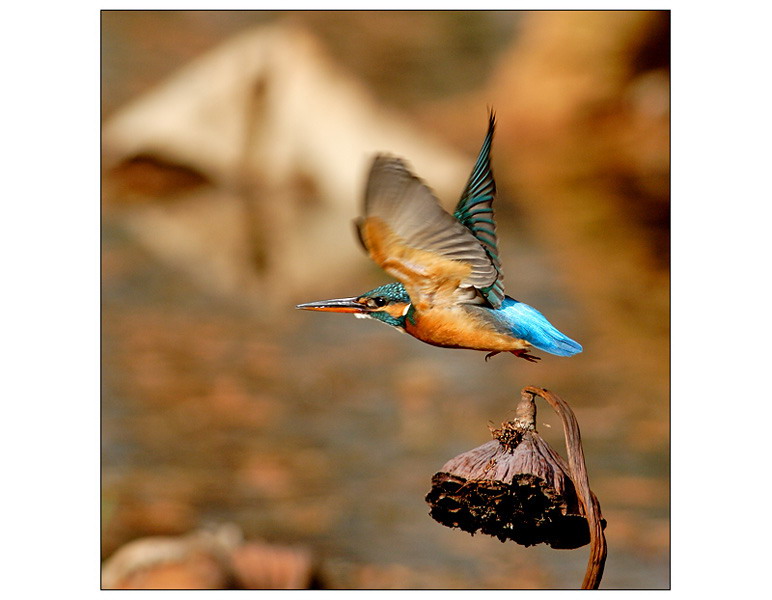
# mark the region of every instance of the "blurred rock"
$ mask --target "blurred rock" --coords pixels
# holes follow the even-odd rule
[[[104,564],[102,570],[102,588],[107,589],[215,589],[224,587],[228,576],[226,563],[227,557],[241,541],[241,532],[236,526],[226,525],[214,531],[200,530],[180,537],[147,537],[130,542],[117,550]]]
[[[227,574],[220,564],[213,557],[201,552],[191,551],[177,561],[171,562],[161,562],[127,573],[113,582],[104,584],[104,589],[223,589],[227,584]]]
[[[359,252],[349,223],[358,213],[367,170],[375,152],[384,151],[404,156],[442,196],[453,199],[465,181],[468,159],[413,128],[407,120],[382,108],[369,95],[364,87],[331,62],[312,35],[298,28],[277,25],[248,30],[198,59],[161,85],[120,110],[104,124],[105,203],[131,209],[131,228],[143,242],[163,259],[193,274],[201,283],[216,291],[242,294],[270,290],[274,296],[309,290],[357,265],[368,265]]]
[[[286,547],[250,542],[240,546],[232,552],[231,557],[234,575],[239,587],[243,589],[306,589],[310,586],[312,578],[312,563],[310,554],[306,549]]]
[[[311,554],[305,549],[270,545],[257,542],[244,542],[239,528],[231,523],[212,529],[202,529],[180,537],[149,537],[133,541],[118,549],[104,564],[102,570],[102,589],[304,589],[310,585],[312,578]]]

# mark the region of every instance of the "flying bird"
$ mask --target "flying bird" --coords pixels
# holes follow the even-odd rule
[[[422,341],[436,346],[486,351],[486,360],[503,351],[533,362],[541,358],[528,353],[531,347],[559,356],[570,356],[582,351],[582,346],[559,331],[535,308],[505,295],[492,205],[497,190],[489,161],[496,116],[491,112],[486,136],[470,177],[452,216],[443,209],[430,189],[413,174],[402,159],[383,154],[376,155],[369,172],[364,201],[364,216],[356,221],[360,241],[374,262],[399,281],[381,286],[357,296],[302,304],[296,307],[305,310],[348,313],[381,321]]]

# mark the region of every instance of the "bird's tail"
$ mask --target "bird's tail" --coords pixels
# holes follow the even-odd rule
[[[512,335],[528,342],[538,349],[558,356],[571,356],[584,350],[581,345],[558,330],[536,309],[526,304],[507,298],[502,308],[505,309],[512,325]]]

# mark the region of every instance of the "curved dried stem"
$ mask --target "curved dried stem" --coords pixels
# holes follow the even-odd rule
[[[538,396],[544,399],[555,411],[560,417],[563,423],[569,465],[571,470],[571,475],[581,507],[589,526],[591,548],[586,571],[582,585],[582,589],[595,589],[599,587],[603,572],[607,553],[607,546],[605,536],[601,524],[599,502],[590,489],[578,423],[573,412],[568,404],[555,394],[545,389],[527,385],[521,392],[522,396]]]

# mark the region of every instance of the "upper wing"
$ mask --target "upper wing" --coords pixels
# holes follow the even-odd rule
[[[490,288],[480,289],[492,306],[498,308],[505,297],[503,283],[503,275],[498,254],[497,241],[495,224],[492,204],[495,196],[496,188],[490,164],[490,153],[495,125],[495,117],[492,111],[489,120],[488,131],[468,182],[455,210],[454,217],[472,232],[484,249],[497,272],[498,276]]]
[[[367,184],[365,198],[365,217],[358,222],[360,238],[370,254],[372,259],[404,285],[417,308],[443,302],[483,302],[477,291],[494,286],[500,274],[479,240],[461,223],[443,210],[429,188],[411,173],[401,159],[380,155],[374,159]]]

